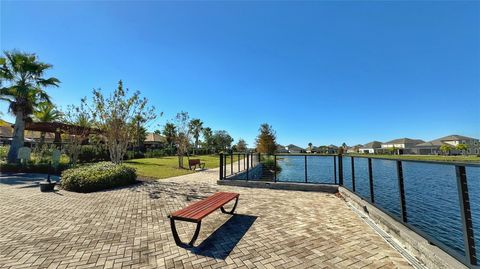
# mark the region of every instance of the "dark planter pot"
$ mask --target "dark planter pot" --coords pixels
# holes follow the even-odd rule
[[[40,191],[43,192],[49,192],[54,191],[54,188],[56,184],[55,182],[49,183],[51,182],[40,182]]]

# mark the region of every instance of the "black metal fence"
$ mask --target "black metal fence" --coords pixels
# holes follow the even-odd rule
[[[367,198],[369,203],[398,221],[428,240],[431,243],[439,247],[466,265],[471,268],[478,268],[477,253],[475,243],[475,239],[471,206],[470,201],[471,201],[468,188],[466,167],[479,167],[480,165],[468,163],[440,162],[392,159],[374,158],[359,156],[345,156],[339,159],[338,169],[339,171],[339,185],[345,187],[363,198]],[[406,188],[404,170],[405,163],[420,163],[437,165],[447,165],[455,168],[456,176],[456,186],[448,186],[453,188],[457,187],[460,216],[460,220],[462,225],[462,229],[464,245],[464,256],[458,252],[419,228],[410,224],[408,207],[405,189]],[[389,161],[395,163],[399,209],[398,215],[395,214],[379,205],[375,200],[376,196],[374,192],[375,176],[374,178],[372,159]],[[355,162],[360,159],[367,159],[368,187],[369,192],[368,195],[358,193],[358,184],[356,181]],[[344,176],[344,159],[350,159],[350,182],[350,186],[346,186]]]
[[[278,154],[266,156],[255,153],[236,153],[234,154],[220,154],[220,180],[228,179],[240,173],[247,172],[246,180],[259,180],[276,182],[283,181],[309,183],[337,184],[346,188],[358,195],[375,207],[392,217],[445,251],[470,268],[479,268],[478,265],[472,214],[472,208],[467,177],[467,168],[480,166],[479,164],[448,162],[439,162],[404,160],[398,159],[372,158],[365,156],[322,155],[304,154]],[[455,168],[456,186],[448,186],[457,189],[459,217],[461,221],[464,245],[464,255],[415,226],[411,224],[405,190],[405,166],[410,163],[418,163],[450,166]],[[398,203],[397,215],[381,206],[375,199],[380,197],[382,193],[375,193],[376,176],[374,174],[374,164],[373,160],[381,160],[388,161],[396,171],[396,175],[391,175],[396,178],[396,188]],[[277,171],[277,164],[282,158],[283,162],[293,156],[298,171],[302,165],[304,170],[296,173],[293,180],[278,177],[282,172]],[[268,158],[273,159],[273,164],[270,173],[260,179],[256,178],[248,178],[248,171],[260,163],[264,162]],[[315,158],[323,158],[321,163],[329,165],[327,172],[323,172],[322,177],[329,177],[329,179],[313,178],[310,174]],[[358,163],[366,161],[366,167],[360,167]],[[363,183],[356,180],[359,178],[367,178]],[[321,167],[317,163],[315,167],[316,171]],[[363,193],[359,193],[359,186]]]
[[[239,174],[246,172],[246,179],[248,180],[249,173],[251,169],[257,166],[260,162],[260,154],[251,152],[248,153],[244,152],[237,153],[219,153],[220,166],[220,170],[219,175],[220,180],[226,179],[228,177],[232,177]]]

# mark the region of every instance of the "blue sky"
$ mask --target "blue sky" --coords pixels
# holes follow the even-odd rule
[[[63,107],[91,94],[93,87],[112,91],[120,78],[130,90],[140,90],[163,115],[151,128],[164,124],[182,109],[214,129],[226,129],[236,140],[242,136],[252,147],[260,124],[267,121],[276,130],[279,143],[306,146],[309,141],[315,145],[367,143],[372,140],[384,141],[402,137],[418,138],[428,140],[451,134],[459,134],[480,137],[480,2],[399,2],[387,1],[349,2],[254,2],[201,2],[69,1],[35,2],[1,1],[1,50],[17,49],[38,54],[41,60],[55,65],[49,73],[62,81],[61,87],[48,90],[56,103]],[[7,105],[2,102],[0,111],[6,112]]]

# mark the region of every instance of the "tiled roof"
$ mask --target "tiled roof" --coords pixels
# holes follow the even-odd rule
[[[465,140],[469,140],[474,139],[476,138],[469,137],[458,135],[450,135],[440,138],[439,138],[435,140],[444,141],[452,141]]]
[[[384,143],[382,144],[399,144],[414,143],[418,144],[420,143],[424,143],[425,141],[419,139],[401,138],[399,139],[392,140]]]
[[[374,141],[370,142],[364,145],[362,148],[381,148],[381,146],[382,142],[377,141]]]

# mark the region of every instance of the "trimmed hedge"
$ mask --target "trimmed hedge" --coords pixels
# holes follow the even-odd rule
[[[79,152],[78,161],[80,163],[98,162],[103,161],[109,161],[110,159],[109,153],[105,146],[101,145],[82,145]]]
[[[134,184],[137,176],[135,169],[121,164],[116,165],[116,164],[109,162],[101,162],[99,163],[70,169],[63,171],[61,178],[61,186],[66,190],[85,193],[97,191]]]
[[[0,172],[21,173],[41,173],[48,174],[48,173],[56,175],[60,175],[61,172],[69,168],[69,164],[59,164],[58,168],[56,170],[49,165],[51,164],[34,164],[30,163],[25,165],[19,164],[0,163]]]

